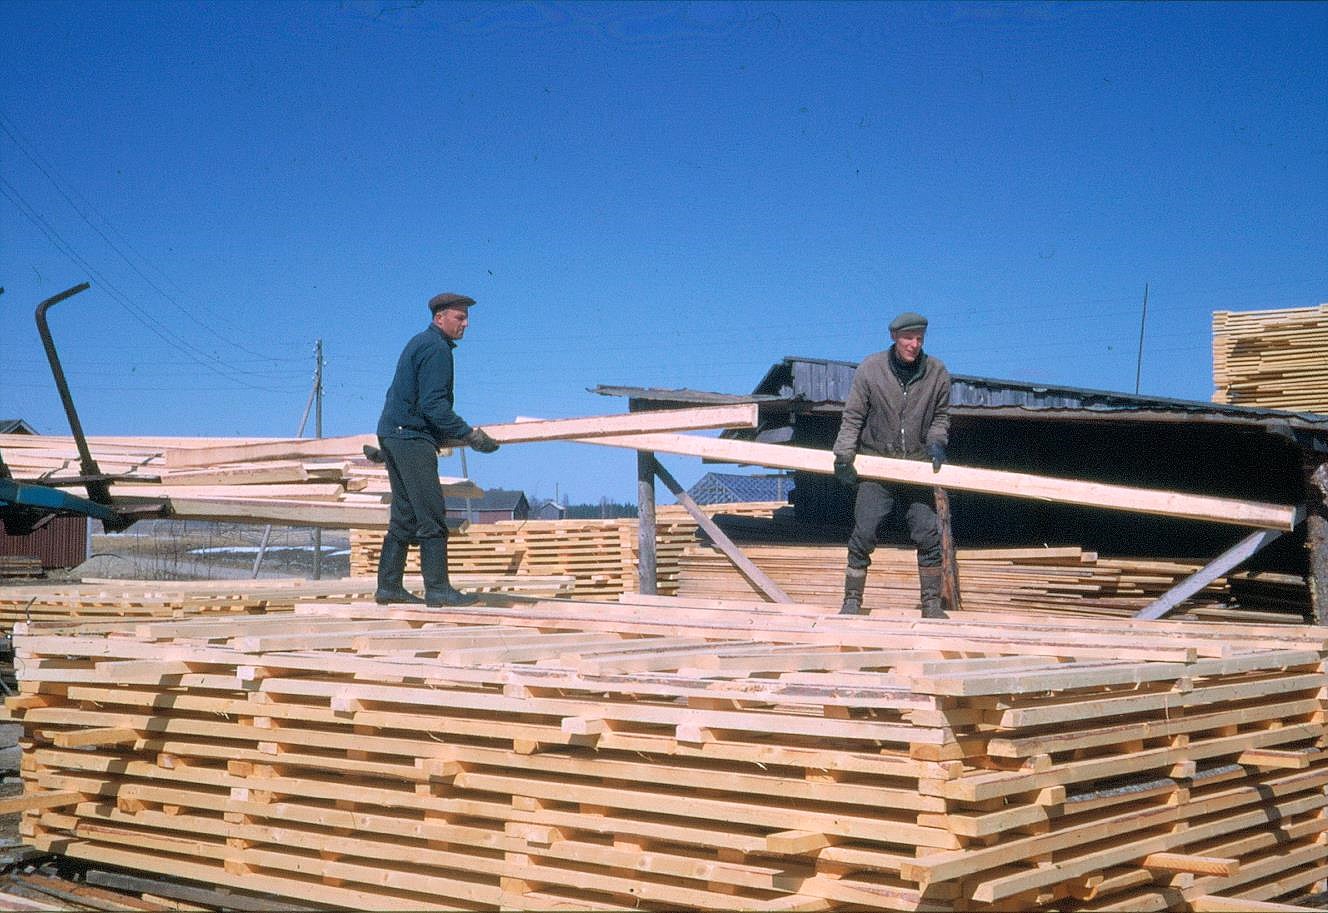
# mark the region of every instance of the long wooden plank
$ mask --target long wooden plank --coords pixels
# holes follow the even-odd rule
[[[1291,506],[1059,478],[947,464],[934,473],[930,463],[871,456],[858,456],[854,466],[862,478],[907,483],[1116,510],[1289,531],[1297,523],[1297,508]],[[582,443],[693,456],[705,459],[833,475],[833,453],[815,449],[676,434],[652,434],[617,437],[584,438]]]
[[[369,505],[350,503],[307,502],[288,500],[251,500],[238,498],[210,499],[180,499],[170,500],[171,513],[175,518],[239,522],[253,522],[339,529],[352,528],[381,530],[386,529],[389,517],[389,505]],[[449,519],[449,528],[464,529],[469,523],[458,519],[456,527]]]
[[[723,552],[740,572],[770,600],[777,603],[793,603],[792,599],[766,574],[747,557],[718,526],[714,521],[703,512],[672,475],[652,456],[653,471],[703,529],[717,548]]]
[[[1204,567],[1169,590],[1152,603],[1137,613],[1135,617],[1141,619],[1154,619],[1163,617],[1187,599],[1252,556],[1269,543],[1282,535],[1281,530],[1258,530],[1224,552]]]
[[[233,444],[195,448],[172,447],[166,450],[166,464],[170,469],[208,467],[225,463],[299,459],[311,457],[327,457],[362,458],[364,445],[377,445],[377,435],[362,434],[349,436],[309,439],[294,439],[257,443]]]
[[[487,424],[481,427],[498,443],[519,443],[568,440],[628,434],[752,427],[756,427],[758,419],[758,406],[754,403],[650,411],[563,419],[542,419],[520,418],[516,422],[504,424]]]
[[[757,407],[754,403],[686,409],[485,425],[484,430],[499,443],[549,441],[643,432],[693,430],[738,427],[756,427]],[[166,464],[169,468],[208,467],[226,463],[325,457],[361,458],[364,445],[378,446],[377,435],[363,434],[321,439],[301,439],[192,448],[173,447],[166,451]]]

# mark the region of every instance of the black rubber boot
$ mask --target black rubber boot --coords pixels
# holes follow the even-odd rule
[[[848,615],[857,615],[862,614],[862,603],[866,580],[867,569],[846,568],[845,576],[844,599],[839,614]]]
[[[918,566],[919,575],[922,617],[930,619],[945,619],[949,617],[942,606],[943,576],[943,568],[939,566],[932,567]]]
[[[422,604],[426,601],[405,589],[402,582],[407,558],[407,544],[395,536],[389,533],[384,539],[380,556],[377,587],[374,597],[375,602],[379,604]]]
[[[447,540],[443,538],[423,539],[420,544],[421,568],[425,584],[425,603],[431,607],[461,607],[475,604],[478,600],[476,596],[464,593],[452,587],[449,580],[447,552]]]

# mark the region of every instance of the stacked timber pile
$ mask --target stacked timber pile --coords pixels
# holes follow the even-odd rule
[[[293,578],[273,578],[253,580],[169,581],[104,580],[62,584],[0,586],[0,630],[7,630],[16,623],[38,621],[83,624],[127,619],[178,618],[213,615],[262,614],[292,611],[298,602],[366,600],[372,597],[377,581],[369,577],[315,581]],[[453,574],[454,584],[468,591],[546,598],[570,595],[574,581],[570,576],[479,574]],[[421,579],[407,577],[404,584],[420,593],[424,589]]]
[[[20,555],[0,555],[0,578],[39,577],[44,576],[44,569],[40,558],[36,556]]]
[[[1240,312],[1217,311],[1213,313],[1214,402],[1298,411],[1328,413],[1328,303],[1312,307]]]
[[[606,520],[530,520],[475,524],[449,537],[449,566],[463,572],[572,575],[576,581],[572,594],[577,598],[616,598],[620,593],[637,591],[638,523],[634,518]],[[680,505],[670,505],[657,508],[657,586],[660,593],[668,596],[677,590],[679,562],[685,548],[696,539],[697,523]],[[376,574],[382,541],[381,534],[363,530],[351,530],[350,570],[355,576]],[[768,519],[787,502],[746,502],[703,506],[706,513]],[[411,547],[407,567],[418,572],[418,552]]]
[[[176,518],[343,528],[387,528],[389,489],[386,469],[363,458],[362,446],[377,440],[375,436],[360,436],[320,439],[173,438],[165,437],[89,437],[89,448],[103,474],[129,477],[110,486],[116,504],[128,507],[165,501]],[[51,482],[80,475],[79,454],[71,437],[0,434],[0,449],[16,480]],[[466,479],[442,477],[443,490],[456,497],[479,497],[483,492]],[[82,490],[75,486],[68,489],[81,496]]]
[[[1324,750],[1325,636],[1321,628],[1006,616],[930,622],[907,612],[861,618],[631,595],[621,604],[558,602],[426,612],[353,605],[299,606],[296,615],[145,622],[99,632],[35,624],[15,630],[20,690],[5,706],[25,726],[26,842],[78,859],[346,909],[885,910],[1219,910],[1295,896],[1328,875],[1328,758]]]
[[[1077,547],[1011,549],[958,549],[957,554],[963,605],[966,611],[1004,612],[1019,611],[1131,616],[1202,567],[1202,562],[1149,559],[1108,558]],[[1200,617],[1233,620],[1244,618],[1261,622],[1302,622],[1309,610],[1309,591],[1303,578],[1287,574],[1234,572],[1211,583],[1184,604],[1186,613]],[[797,602],[836,606],[842,597],[846,550],[843,544],[787,543],[742,546],[746,555]],[[685,549],[678,568],[678,596],[719,599],[760,599],[760,593],[717,548],[697,543]],[[915,549],[883,547],[877,549],[868,576],[864,605],[871,610],[907,609],[916,605],[919,596]]]

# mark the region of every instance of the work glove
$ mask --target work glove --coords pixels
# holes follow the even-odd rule
[[[481,428],[475,426],[465,438],[465,442],[475,450],[481,453],[491,453],[499,449],[499,444],[495,441]]]
[[[836,457],[834,464],[834,475],[837,480],[843,484],[850,487],[855,486],[859,483],[859,476],[853,465],[853,458],[851,455],[847,457]]]
[[[927,451],[931,458],[933,470],[934,473],[938,473],[946,458],[946,453],[944,445],[940,443],[927,444]]]

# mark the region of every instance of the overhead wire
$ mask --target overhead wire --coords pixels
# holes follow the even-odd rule
[[[217,339],[247,354],[263,357],[268,357],[218,333],[216,329],[203,321],[150,278],[89,216],[65,188],[64,181],[56,176],[54,169],[24,138],[10,119],[0,110],[0,132],[4,132],[31,163],[36,167],[77,214],[141,279],[192,322]],[[91,204],[84,199],[85,206],[95,214],[109,227],[111,222]]]
[[[98,270],[79,254],[22,196],[4,177],[0,175],[0,194],[10,200],[28,220],[34,224],[60,252],[98,281],[98,287],[104,290],[147,329],[168,345],[190,357],[202,367],[247,388],[263,392],[286,393],[291,391],[252,384],[238,375],[252,372],[227,368],[224,362],[211,362],[194,354],[202,351],[182,340],[172,339],[170,334],[161,328]]]

